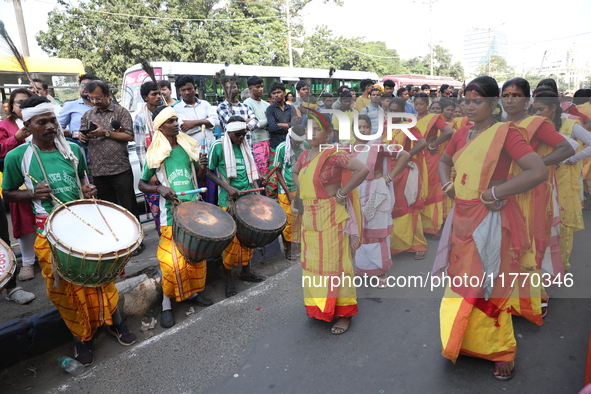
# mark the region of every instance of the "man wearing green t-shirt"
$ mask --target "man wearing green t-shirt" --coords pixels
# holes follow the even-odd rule
[[[246,124],[243,118],[239,116],[231,116],[228,121],[225,134],[221,139],[214,142],[210,148],[207,177],[219,186],[218,205],[226,210],[228,199],[238,199],[241,195],[240,191],[252,189],[254,184],[258,177],[256,166],[250,147],[245,140],[246,132]],[[222,256],[226,279],[225,294],[227,298],[236,294],[231,273],[232,268],[236,266],[243,266],[239,278],[245,281],[260,282],[265,278],[250,270],[250,260],[253,254],[253,250],[242,245],[235,236],[231,244],[223,251]],[[214,173],[217,168],[219,177]]]
[[[287,216],[287,224],[282,233],[285,255],[288,260],[294,260],[296,255],[292,254],[292,247],[299,243],[299,233],[300,229],[298,215],[292,215],[291,204],[297,195],[298,189],[292,179],[292,166],[295,165],[297,158],[303,151],[301,147],[302,143],[306,138],[305,134],[306,130],[303,125],[297,125],[289,129],[286,141],[279,144],[276,151],[276,155],[271,168],[277,167],[276,173],[279,182],[278,197],[278,202],[285,212]]]
[[[87,183],[81,186],[86,168],[86,162],[78,146],[67,142],[54,113],[52,105],[46,97],[33,97],[24,101],[20,106],[26,131],[32,135],[31,143],[22,145],[8,153],[5,160],[4,173],[2,184],[5,199],[10,202],[18,202],[31,201],[38,228],[43,231],[45,220],[53,208],[51,200],[54,196],[64,203],[84,197],[88,198],[96,196],[96,187]],[[86,367],[95,361],[87,342],[91,340],[98,328],[104,324],[108,325],[107,331],[116,338],[120,344],[127,346],[136,342],[136,336],[129,331],[117,309],[118,293],[113,282],[101,287],[84,287],[72,284],[54,275],[49,243],[42,231],[39,231],[35,244],[35,249],[46,283],[47,294],[73,335],[75,344],[75,358]],[[27,190],[18,190],[23,183]],[[41,183],[32,180],[27,174]]]
[[[143,173],[138,186],[141,192],[160,195],[160,207],[161,235],[157,254],[162,274],[163,302],[160,322],[162,327],[170,329],[175,323],[171,302],[172,297],[178,302],[187,300],[201,306],[210,306],[213,302],[199,293],[204,289],[207,269],[206,261],[189,262],[182,256],[172,239],[173,216],[171,212],[173,200],[177,198],[176,193],[197,189],[198,181],[204,180],[207,163],[207,155],[200,155],[199,146],[194,139],[180,131],[177,114],[172,107],[162,107],[155,111],[156,116],[153,122],[155,131],[154,140],[147,151]],[[196,193],[177,197],[183,202],[196,200]],[[148,183],[155,174],[158,178],[159,186]]]

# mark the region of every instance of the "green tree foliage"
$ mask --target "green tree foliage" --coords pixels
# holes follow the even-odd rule
[[[332,66],[338,69],[364,71],[371,71],[381,75],[396,74],[404,71],[396,50],[387,48],[385,42],[378,41],[372,42],[364,42],[362,37],[348,38],[341,36],[337,37],[325,25],[317,28],[313,33],[305,38],[303,55],[295,59],[295,66],[310,68],[328,68]]]
[[[41,48],[51,56],[81,59],[86,70],[113,84],[120,83],[124,72],[128,67],[136,63],[138,58],[142,57],[152,61],[204,61],[208,52],[214,50],[209,40],[209,33],[203,22],[179,20],[186,19],[208,18],[216,1],[210,0],[127,0],[115,2],[100,0],[81,1],[76,7],[59,0],[64,10],[55,10],[49,13],[47,32],[40,32],[36,38]],[[164,17],[172,19],[150,19],[139,16]],[[133,14],[138,16],[123,16],[115,14]]]
[[[514,77],[516,74],[513,68],[507,64],[507,61],[503,57],[496,55],[492,55],[489,62],[486,62],[480,65],[476,70],[476,75],[487,75],[495,78],[498,82],[505,81]]]
[[[433,76],[449,76],[461,82],[464,78],[464,70],[459,60],[452,64],[452,55],[449,50],[439,45],[435,45],[433,48]],[[403,62],[403,65],[411,74],[430,75],[430,68],[429,64],[430,60],[430,55],[428,54],[423,57],[414,57]]]

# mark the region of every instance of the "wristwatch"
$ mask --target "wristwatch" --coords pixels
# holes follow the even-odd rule
[[[105,137],[108,138],[110,137],[111,133],[110,131],[106,131],[105,133]]]

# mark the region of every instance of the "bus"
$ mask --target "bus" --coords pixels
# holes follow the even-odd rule
[[[395,90],[411,84],[420,88],[424,84],[428,84],[432,91],[437,91],[441,85],[446,84],[456,89],[461,88],[463,82],[457,81],[451,77],[443,76],[432,76],[412,74],[404,74],[400,75],[391,75],[383,76],[380,80],[381,84],[386,80],[392,80],[395,84]]]
[[[206,100],[215,106],[224,100],[223,87],[215,81],[215,74],[223,69],[227,75],[237,74],[239,90],[247,88],[247,79],[253,75],[260,76],[263,80],[265,94],[267,94],[272,83],[278,81],[283,82],[288,90],[295,94],[295,86],[299,80],[305,80],[310,83],[312,95],[319,95],[323,90],[334,93],[340,85],[346,85],[359,92],[360,81],[368,78],[374,81],[379,79],[378,75],[372,72],[337,70],[333,75],[330,85],[323,86],[329,74],[327,69],[296,68],[269,66],[230,65],[206,63],[168,62],[150,62],[157,80],[170,80],[174,98],[178,97],[174,84],[174,80],[177,76],[186,74],[194,76],[199,99]],[[140,93],[140,86],[145,82],[149,81],[149,77],[139,63],[127,69],[124,75],[121,96],[121,105],[132,113],[138,110],[143,102]]]
[[[45,58],[29,57],[25,57],[27,68],[33,78],[38,78],[48,83],[52,96],[62,102],[78,99],[79,95],[78,77],[85,73],[84,67],[81,61],[77,59]],[[25,74],[16,60],[14,56],[0,56],[0,94],[3,101],[9,98],[11,91],[17,88],[25,88],[29,86],[29,82]]]

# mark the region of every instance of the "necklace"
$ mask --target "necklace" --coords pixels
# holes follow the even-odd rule
[[[494,119],[488,126],[480,130],[475,130],[475,126],[472,126],[468,135],[468,140],[472,140],[474,135],[475,136],[476,136],[483,131],[486,130],[496,123],[496,122]]]

